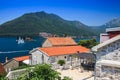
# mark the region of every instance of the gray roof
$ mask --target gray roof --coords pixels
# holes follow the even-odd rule
[[[115,27],[117,28],[108,28],[107,27],[106,32],[118,31],[120,31],[120,27]]]

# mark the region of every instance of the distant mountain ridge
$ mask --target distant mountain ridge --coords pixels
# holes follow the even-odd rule
[[[106,28],[109,28],[120,27],[120,16],[119,18],[115,18],[104,24],[95,28],[98,32],[98,33],[102,33],[105,32]]]
[[[15,19],[7,22],[1,25],[0,26],[0,35],[14,36],[18,36],[20,35],[24,36],[29,35],[37,35],[41,32],[46,32],[54,34],[61,35],[65,34],[73,36],[92,36],[99,35],[100,32],[103,32],[103,28],[105,31],[106,26],[104,25],[97,27],[96,28],[90,27],[78,21],[71,21],[65,20],[58,16],[54,14],[49,14],[43,11],[40,12],[30,13],[29,13],[22,15],[22,16]],[[111,25],[114,23],[110,22],[109,25]],[[114,21],[116,21],[115,19]],[[106,24],[108,24],[107,22]],[[120,25],[119,23],[118,25]]]

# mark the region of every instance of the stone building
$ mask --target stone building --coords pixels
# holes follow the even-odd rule
[[[28,60],[29,58],[29,56],[23,56],[19,57],[16,57],[10,60],[9,60],[5,63],[3,65],[6,71],[7,72],[8,72],[14,69],[19,67],[23,62],[24,60]]]
[[[44,42],[42,45],[42,47],[52,47],[65,46],[73,46],[78,44],[70,37],[48,37]]]
[[[63,60],[70,61],[71,54],[72,55],[77,55],[79,51],[79,54],[90,53],[90,50],[89,49],[82,46],[63,46],[61,47],[50,47],[40,48],[32,49],[34,50],[30,51],[31,57],[31,64],[33,65],[40,64],[44,62],[45,63],[57,63],[58,60]]]
[[[118,36],[112,37],[112,38],[108,40],[103,42],[104,43],[101,43],[98,45],[92,48],[92,50],[94,53],[95,55],[96,53],[96,59],[95,74],[95,80],[120,80],[120,35],[116,35]]]

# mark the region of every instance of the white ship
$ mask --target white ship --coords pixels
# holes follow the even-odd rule
[[[24,38],[23,40],[20,36],[18,40],[17,39],[18,44],[23,44],[24,42]]]

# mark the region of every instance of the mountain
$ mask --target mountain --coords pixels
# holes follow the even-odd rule
[[[109,28],[120,27],[120,18],[116,18],[114,19],[113,19],[106,23],[100,26],[92,27],[91,27],[94,32],[98,35],[101,33],[105,33],[106,32],[106,28]]]
[[[41,12],[29,13],[22,15],[22,16],[15,19],[7,22],[1,25],[0,26],[0,35],[18,36],[23,35],[21,36],[32,35],[37,35],[41,32],[46,32],[54,34],[62,35],[65,34],[73,36],[88,35],[86,36],[97,35],[93,32],[95,31],[92,31],[91,27],[89,27],[82,23],[78,21],[71,21],[65,20],[58,16],[54,14],[49,14],[43,11]]]

